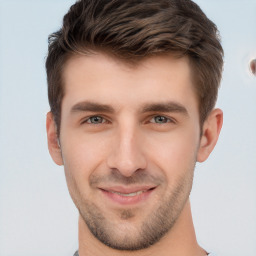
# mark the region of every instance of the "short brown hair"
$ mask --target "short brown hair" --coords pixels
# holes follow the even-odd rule
[[[64,93],[62,74],[63,68],[68,59],[75,54],[83,54],[96,51],[103,51],[126,61],[137,61],[147,57],[161,54],[170,53],[179,57],[188,56],[192,70],[193,80],[199,101],[200,122],[201,126],[208,115],[215,105],[223,67],[223,53],[217,28],[214,23],[207,18],[198,5],[189,0],[78,0],[70,9],[64,17],[62,28],[49,36],[49,49],[46,63],[49,104],[57,126],[58,134],[60,130],[61,110],[61,104]]]

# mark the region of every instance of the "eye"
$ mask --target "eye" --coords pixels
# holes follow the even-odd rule
[[[84,123],[94,124],[98,124],[105,123],[106,121],[103,117],[99,116],[93,116],[91,117],[86,120],[85,121]]]
[[[171,120],[171,119],[164,116],[157,116],[153,117],[150,121],[150,122],[159,124],[163,124],[173,122],[173,120]]]

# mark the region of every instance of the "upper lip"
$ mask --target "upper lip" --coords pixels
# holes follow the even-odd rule
[[[148,185],[144,185],[146,186],[132,186],[128,187],[120,186],[101,187],[99,187],[99,189],[104,190],[110,192],[116,192],[124,194],[135,193],[141,191],[146,191],[152,189],[153,189],[157,186]]]

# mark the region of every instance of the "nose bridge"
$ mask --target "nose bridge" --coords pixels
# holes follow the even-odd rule
[[[132,175],[136,171],[140,169],[145,169],[146,165],[146,161],[145,157],[143,153],[143,148],[142,137],[141,137],[138,125],[136,123],[128,122],[124,122],[119,125],[114,137],[115,142],[112,149],[109,151],[111,152],[108,159],[108,166],[111,168],[116,169],[123,175],[128,177]]]

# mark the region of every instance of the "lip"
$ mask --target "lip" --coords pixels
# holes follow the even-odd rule
[[[104,196],[111,200],[113,202],[122,205],[128,205],[141,203],[148,199],[156,187],[154,186],[146,186],[128,187],[114,186],[116,187],[99,188]]]

